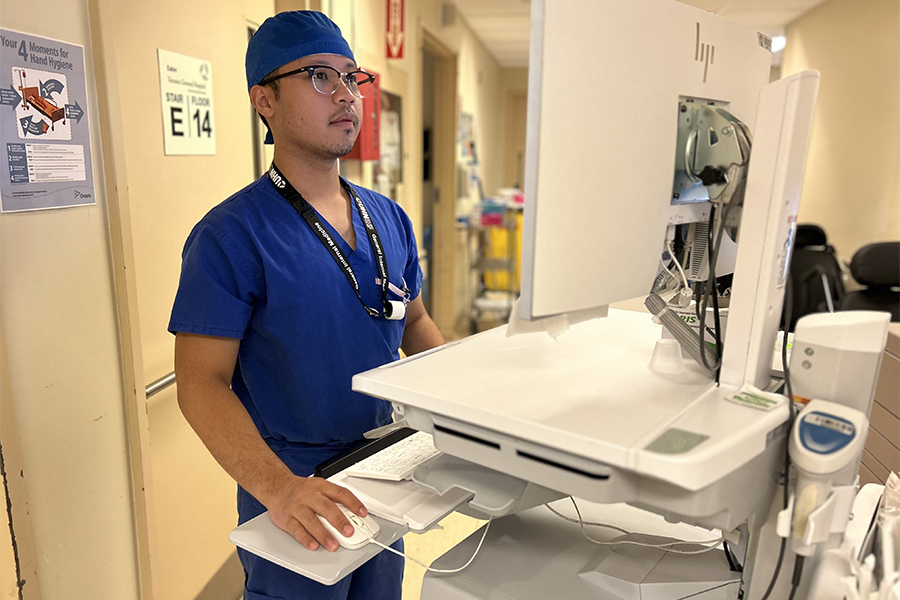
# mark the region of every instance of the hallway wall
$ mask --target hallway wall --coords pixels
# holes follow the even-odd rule
[[[141,594],[140,572],[149,573],[154,598],[188,600],[195,598],[234,553],[226,535],[235,522],[234,482],[219,468],[179,414],[174,386],[147,400],[143,386],[172,371],[173,337],[165,330],[179,275],[181,250],[189,230],[206,211],[253,179],[252,115],[245,87],[243,60],[248,25],[258,24],[277,10],[322,4],[345,31],[361,64],[381,74],[383,88],[403,97],[404,185],[399,198],[421,235],[421,31],[428,31],[459,58],[458,104],[479,118],[485,172],[499,184],[503,156],[491,104],[500,95],[499,68],[461,18],[444,27],[440,0],[407,1],[405,59],[385,60],[385,1],[337,0],[326,2],[255,0],[162,0],[144,4],[118,0],[59,0],[45,17],[35,21],[32,10],[21,3],[3,7],[1,26],[85,45],[97,206],[2,216],[0,220],[0,304],[10,375],[9,390],[2,399],[14,402],[43,599],[78,600],[97,597],[136,600]],[[217,147],[215,156],[168,156],[164,155],[157,52],[160,48],[212,62]],[[360,178],[371,177],[370,165],[356,164]]]
[[[133,274],[125,303],[135,356],[131,366],[139,389],[172,371],[174,338],[166,329],[180,273],[182,247],[191,228],[208,210],[254,179],[252,118],[245,81],[244,58],[249,26],[255,27],[275,11],[273,0],[162,0],[138,4],[121,0],[98,0],[97,17],[102,29],[103,58],[107,62],[110,141],[116,152],[114,166],[122,233],[121,259],[125,271]],[[226,535],[236,523],[235,483],[216,463],[181,415],[176,399],[176,385],[149,399],[137,393],[138,411],[146,411],[146,429],[136,432],[149,474],[144,491],[148,507],[150,569],[154,598],[172,600],[193,599],[235,551]],[[167,156],[164,151],[158,48],[211,62],[216,150],[212,156]]]
[[[26,523],[30,519],[38,581],[28,575],[23,591],[29,600],[38,586],[43,600],[133,599],[139,596],[121,357],[114,291],[97,97],[95,86],[88,4],[81,0],[55,0],[52,10],[36,14],[32,5],[19,2],[4,2],[0,17],[2,27],[85,46],[87,87],[86,116],[89,122],[96,205],[62,209],[0,215],[0,308],[9,378],[0,388],[1,402],[12,405],[23,469],[10,475],[27,480],[27,514],[13,512],[14,535],[27,535]],[[3,436],[4,454],[11,439]]]
[[[900,3],[895,0],[827,0],[788,26],[783,69],[783,77],[808,68],[821,71],[821,83],[813,126],[799,217],[800,222],[812,222],[822,225],[842,258],[848,261],[859,247],[871,242],[900,239]]]

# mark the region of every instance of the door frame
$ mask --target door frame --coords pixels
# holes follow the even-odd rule
[[[429,258],[429,275],[431,283],[431,317],[446,339],[454,336],[454,315],[455,209],[457,195],[456,168],[456,134],[457,62],[455,54],[440,42],[438,38],[423,28],[420,32],[421,51],[426,51],[435,56],[434,118],[432,150],[433,178],[436,198],[433,210],[433,231],[432,254]]]

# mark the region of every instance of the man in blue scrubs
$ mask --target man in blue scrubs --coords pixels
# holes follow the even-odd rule
[[[273,522],[311,550],[335,551],[339,546],[316,517],[321,515],[346,534],[353,531],[336,502],[363,516],[367,510],[349,490],[310,476],[317,464],[348,448],[367,431],[391,422],[390,404],[351,392],[351,376],[399,358],[399,349],[410,355],[444,343],[419,296],[422,277],[411,222],[394,201],[346,182],[339,177],[338,159],[350,151],[359,132],[367,74],[358,70],[352,52],[335,24],[319,12],[286,12],[266,20],[249,43],[245,62],[251,103],[269,127],[269,141],[275,140],[274,163],[270,172],[212,209],[191,232],[184,249],[181,279],[168,330],[176,333],[175,358],[179,404],[185,416],[214,457],[237,482],[240,523],[268,510]],[[241,550],[246,576],[245,599],[280,598],[400,599],[403,559],[384,551],[335,586],[324,586]]]

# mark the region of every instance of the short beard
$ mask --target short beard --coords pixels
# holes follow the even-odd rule
[[[351,152],[355,144],[356,137],[352,140],[348,140],[337,145],[331,148],[326,149],[327,152],[333,154],[334,158],[341,158],[345,156]]]

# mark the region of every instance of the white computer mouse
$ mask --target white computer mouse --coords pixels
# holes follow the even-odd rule
[[[328,531],[338,542],[341,547],[349,549],[357,549],[367,544],[369,540],[375,538],[378,534],[380,530],[379,524],[369,515],[365,517],[360,517],[341,504],[337,504],[337,506],[354,527],[354,532],[351,536],[347,537],[340,532],[328,521],[322,515],[317,515],[320,520]]]

